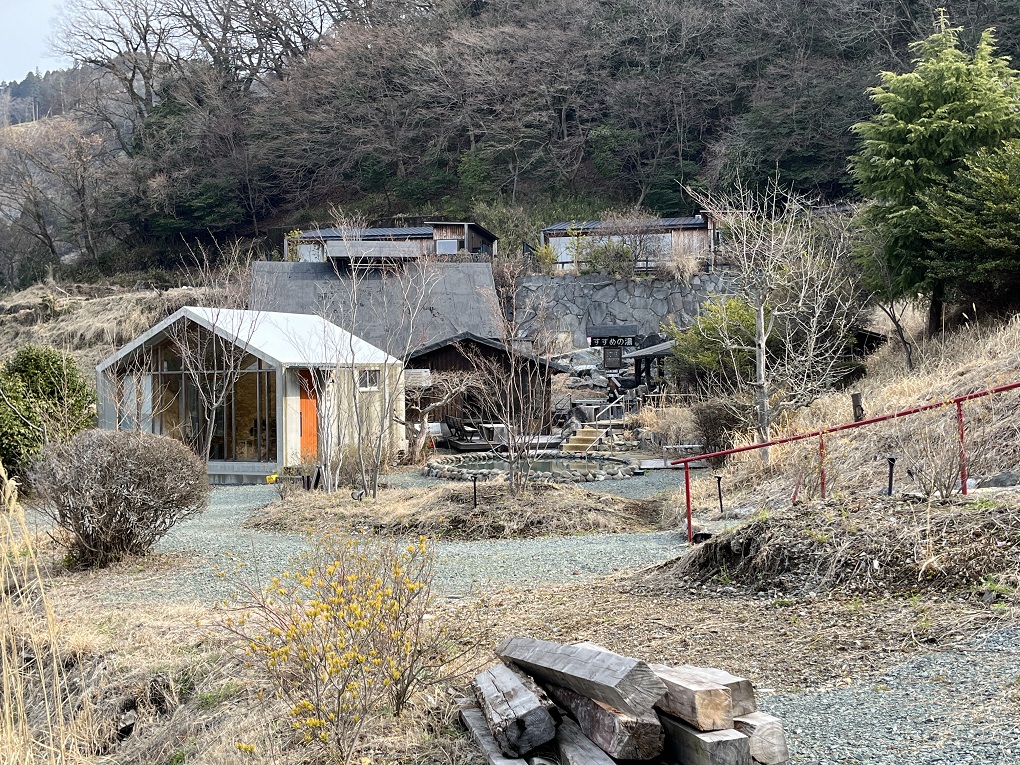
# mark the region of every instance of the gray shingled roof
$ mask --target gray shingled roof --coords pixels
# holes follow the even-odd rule
[[[691,217],[665,218],[651,218],[641,221],[628,222],[628,228],[643,228],[650,232],[676,229],[708,227],[704,217],[699,215]],[[605,221],[568,221],[554,224],[543,229],[542,234],[576,234],[613,233],[617,227],[614,223]]]
[[[338,276],[331,263],[283,262],[256,262],[253,266],[253,306],[265,310],[324,315],[328,320],[395,356],[403,356],[405,348],[413,350],[469,332],[481,337],[501,338],[502,330],[491,267],[489,263],[448,263],[410,264],[405,267],[404,281],[390,277],[384,279],[370,272],[359,277],[356,289],[356,307],[351,297],[351,279]],[[427,269],[428,293],[419,300],[413,294],[410,301],[421,306],[414,321],[409,321],[404,285],[421,284],[421,268]]]

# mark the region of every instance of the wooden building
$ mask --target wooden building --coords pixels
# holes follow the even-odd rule
[[[429,257],[445,258],[474,256],[481,258],[491,258],[497,254],[498,241],[496,236],[476,223],[435,221],[412,227],[326,228],[301,231],[298,237],[287,237],[285,244],[285,261],[320,262],[330,261],[358,266],[370,266],[375,263],[414,260]]]
[[[202,456],[208,443],[210,482],[217,483],[261,482],[269,475],[320,457],[320,450],[336,444],[358,444],[357,424],[385,431],[390,449],[406,448],[405,431],[392,422],[404,412],[402,362],[332,323],[313,315],[192,307],[183,307],[97,365],[97,388],[100,428],[143,430],[181,440]],[[219,385],[224,394],[213,393]]]
[[[699,215],[690,217],[670,218],[649,218],[641,220],[560,222],[541,230],[541,243],[551,248],[557,257],[556,267],[561,271],[586,270],[586,258],[592,247],[608,243],[622,244],[631,250],[634,260],[634,270],[638,273],[648,273],[678,257],[689,258],[712,267],[719,242],[719,233],[710,215]]]

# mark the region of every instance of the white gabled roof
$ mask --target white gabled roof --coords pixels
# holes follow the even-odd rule
[[[185,306],[102,361],[96,368],[100,373],[140,348],[161,341],[168,333],[170,327],[179,321],[191,321],[240,346],[264,361],[278,367],[331,367],[335,365],[378,365],[399,363],[397,359],[336,325],[316,315]]]

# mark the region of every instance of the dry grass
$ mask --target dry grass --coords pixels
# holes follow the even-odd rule
[[[714,538],[681,557],[660,567],[653,576],[670,581],[722,581],[764,589],[777,588],[790,591],[892,592],[907,595],[928,591],[974,598],[980,596],[1000,601],[1015,600],[1020,586],[1020,515],[1013,501],[966,500],[911,502],[877,498],[831,500],[759,515],[746,524]]]
[[[996,609],[974,601],[927,597],[909,599],[883,596],[869,599],[846,597],[778,597],[773,594],[754,595],[735,587],[701,587],[689,581],[629,576],[584,585],[498,591],[481,599],[494,625],[485,635],[484,644],[495,645],[509,635],[523,635],[562,642],[591,641],[621,653],[654,662],[720,667],[752,679],[757,687],[783,690],[840,686],[902,662],[910,653],[943,648],[986,626],[1015,621],[1016,611]]]
[[[899,346],[892,342],[868,359],[868,375],[852,388],[862,393],[867,417],[887,414],[1020,380],[1020,316],[1002,325],[971,325],[937,341],[918,342],[916,370],[907,372]],[[897,456],[894,490],[928,493],[941,487],[949,493],[958,490],[958,447],[955,405],[925,413],[826,436],[827,491],[876,493],[888,484],[887,455]],[[723,473],[728,500],[740,504],[775,506],[789,503],[796,489],[802,499],[819,496],[819,446],[816,438],[771,448],[767,467],[757,452],[731,456]],[[980,478],[1020,466],[1020,390],[971,401],[965,405],[968,475]],[[817,430],[853,420],[849,390],[831,393],[773,426],[773,438]],[[711,507],[714,486],[704,486],[694,494],[699,506]],[[738,439],[739,444],[754,442],[750,434]],[[682,492],[672,501],[683,502]]]
[[[38,284],[20,292],[7,295],[0,299],[0,349],[9,354],[27,343],[47,345],[68,351],[88,374],[100,360],[147,329],[174,310],[195,300],[195,290],[187,287],[167,290],[133,290],[111,286]]]
[[[524,495],[512,496],[504,484],[478,483],[478,508],[474,507],[471,484],[457,483],[421,489],[394,489],[382,491],[376,500],[354,501],[345,491],[334,494],[295,492],[259,511],[244,524],[249,527],[269,530],[322,532],[339,528],[399,536],[425,536],[435,539],[500,539],[590,533],[625,533],[654,529],[659,522],[662,508],[659,500],[635,500],[593,493],[574,485],[535,484]]]

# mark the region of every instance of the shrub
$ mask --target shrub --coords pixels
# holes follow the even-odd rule
[[[64,441],[91,425],[94,418],[95,397],[72,358],[54,348],[30,345],[22,348],[3,365],[0,378],[0,460],[14,471],[24,471],[46,442]]]
[[[748,425],[747,420],[735,407],[735,402],[723,399],[711,399],[697,403],[690,408],[697,429],[701,435],[705,454],[732,448],[734,441],[734,432]]]
[[[177,523],[204,510],[207,505],[209,490],[205,465],[186,446],[170,438],[133,431],[88,430],[66,443],[47,447],[32,477],[46,513],[58,526],[70,533],[69,556],[73,563],[83,566],[104,566],[130,555],[144,554]]]
[[[632,249],[625,243],[613,240],[609,240],[592,245],[584,256],[584,271],[593,273],[604,272],[615,277],[630,278],[634,273],[634,259]]]
[[[236,603],[246,615],[226,620],[225,627],[244,639],[248,658],[265,671],[280,698],[288,702],[293,728],[302,735],[305,743],[317,747],[329,762],[350,761],[366,723],[390,709],[399,714],[411,693],[425,681],[433,658],[438,655],[439,628],[426,630],[426,615],[432,604],[433,555],[423,539],[403,547],[374,538],[327,535],[301,559],[298,570],[276,577],[264,592],[251,592],[249,602]]]

